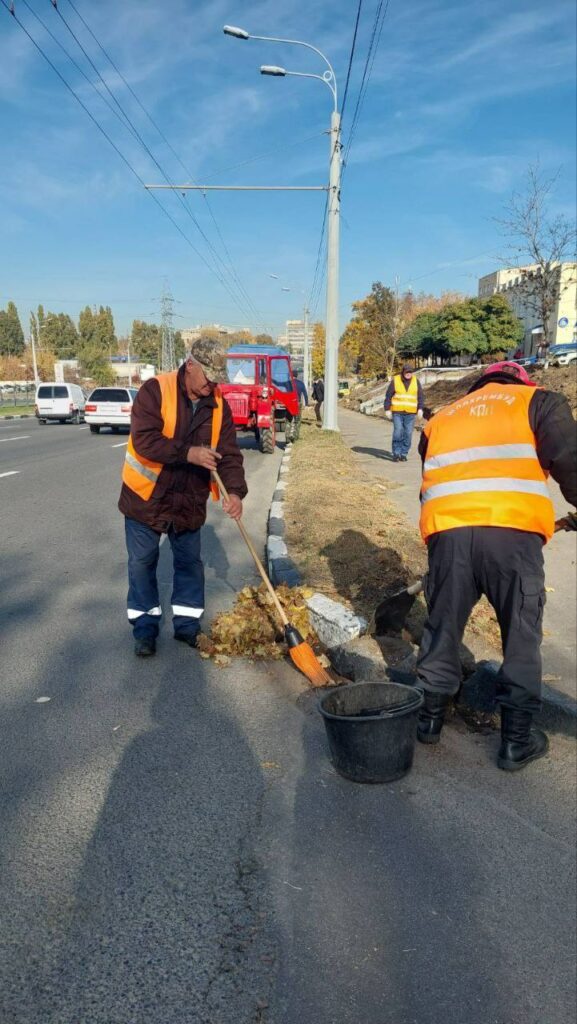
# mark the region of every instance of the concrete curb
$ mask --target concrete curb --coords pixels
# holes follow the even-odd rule
[[[12,415],[6,414],[8,415],[0,416],[0,423],[4,420],[22,419],[27,418],[34,418],[34,414],[28,414]]]
[[[299,586],[302,582],[300,574],[289,556],[287,547],[284,539],[286,531],[284,509],[284,501],[287,484],[287,476],[289,468],[292,446],[289,442],[285,447],[285,451],[279,467],[278,477],[269,512],[267,527],[266,554],[268,573],[274,586],[284,584],[290,587]]]
[[[417,682],[415,646],[391,637],[375,638],[367,634],[368,624],[363,618],[353,615],[346,606],[317,593],[307,602],[312,623],[320,639],[328,649],[332,664],[338,673],[354,682],[389,679],[411,685]],[[269,574],[274,585],[298,586],[303,582],[299,572],[290,556],[286,542],[284,506],[292,448],[289,443],[282,459],[268,517],[266,554]],[[464,668],[465,679],[456,703],[488,715],[496,711],[495,686],[499,663],[481,659]],[[542,689],[543,704],[538,719],[540,725],[551,731],[577,736],[577,703],[544,683]]]

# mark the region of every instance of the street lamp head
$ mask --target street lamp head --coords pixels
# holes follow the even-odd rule
[[[228,25],[224,25],[223,32],[228,35],[232,36],[236,38],[246,40],[250,38],[249,33],[242,29],[238,27]]]
[[[260,73],[264,75],[275,76],[281,77],[286,76],[287,72],[284,68],[276,66],[267,66],[265,65],[260,67]]]

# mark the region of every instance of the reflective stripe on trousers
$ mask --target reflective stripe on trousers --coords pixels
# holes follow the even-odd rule
[[[143,615],[148,615],[154,617],[161,617],[161,607],[157,606],[148,610],[140,610],[129,608],[127,610],[128,619],[131,623]]]

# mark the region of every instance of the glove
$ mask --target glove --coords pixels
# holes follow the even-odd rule
[[[420,420],[422,420],[423,416],[423,410],[421,409],[419,409],[417,414],[417,418]]]
[[[392,419],[392,412],[389,410],[385,412],[385,416],[387,420],[391,421]]]

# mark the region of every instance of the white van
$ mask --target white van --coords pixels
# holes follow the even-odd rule
[[[85,405],[85,397],[80,385],[68,383],[51,382],[41,384],[37,387],[35,402],[35,413],[39,424],[44,424],[48,421],[57,421],[63,424],[67,421],[77,424],[84,421]]]

